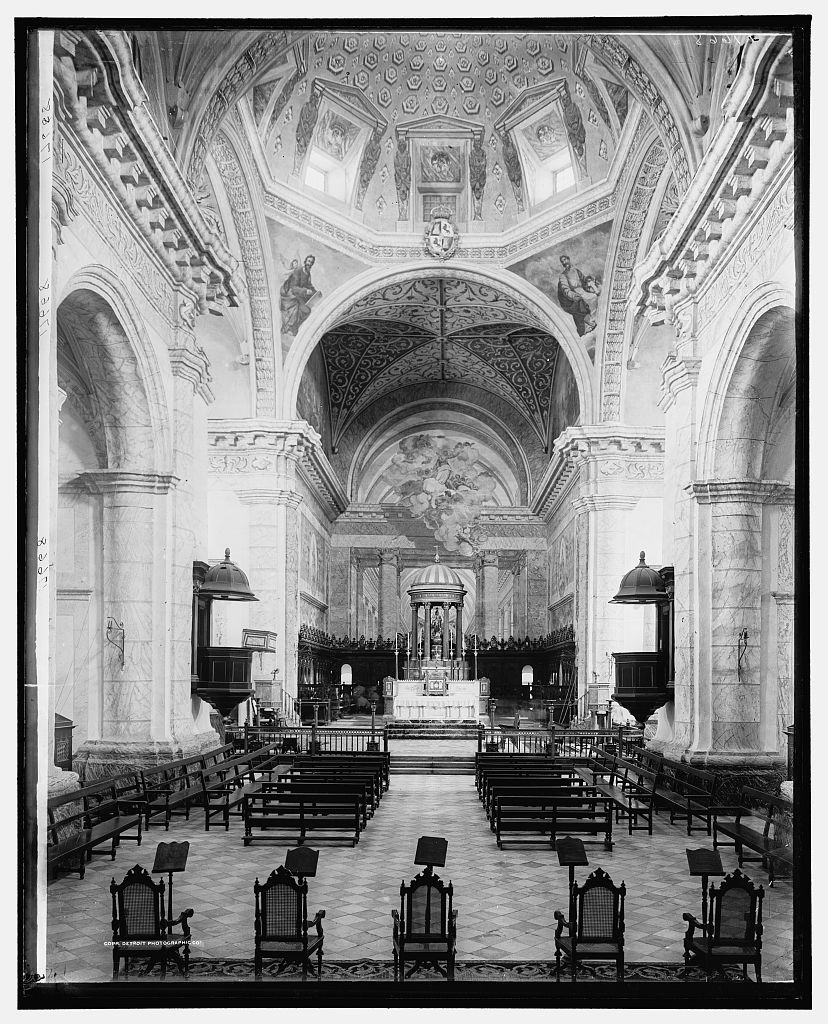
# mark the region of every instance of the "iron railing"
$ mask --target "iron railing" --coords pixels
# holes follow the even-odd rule
[[[232,734],[233,742],[244,751],[273,743],[280,743],[283,750],[294,748],[299,753],[338,753],[365,752],[373,750],[388,752],[388,729],[386,725],[373,731],[368,728],[321,728],[294,726],[246,726],[228,732],[228,740]]]
[[[623,756],[627,756],[644,745],[643,733],[639,728],[619,726],[613,729],[566,729],[553,726],[545,730],[517,730],[502,726],[494,731],[481,725],[478,730],[478,751],[481,752],[496,741],[499,752],[509,753],[546,754],[564,758],[587,758],[592,748],[597,746],[613,748]]]

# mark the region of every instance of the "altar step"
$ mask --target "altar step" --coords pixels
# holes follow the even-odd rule
[[[390,760],[390,774],[444,775],[473,775],[475,771],[475,764],[473,756],[464,757],[460,756],[396,755],[392,753]]]

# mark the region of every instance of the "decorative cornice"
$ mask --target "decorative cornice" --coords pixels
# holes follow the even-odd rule
[[[348,505],[347,496],[324,452],[319,433],[304,420],[285,421],[261,418],[233,420],[210,420],[208,432],[209,462],[211,471],[221,473],[271,473],[291,485],[283,489],[291,491],[296,470],[320,501],[331,519],[335,519]]]
[[[75,478],[74,484],[85,487],[90,493],[102,494],[139,493],[166,494],[177,485],[179,479],[176,475],[148,472],[144,473],[115,469],[107,469],[83,473]]]
[[[145,240],[147,247],[177,282],[193,290],[199,299],[199,312],[206,312],[208,305],[237,304],[236,261],[220,238],[208,227],[189,188],[148,110],[148,98],[133,66],[128,35],[120,30],[92,31],[59,30],[55,34],[55,77],[58,115],[65,131],[73,136],[88,155],[97,175],[109,188]]]
[[[195,392],[201,395],[208,404],[213,401],[214,396],[212,390],[209,386],[212,381],[209,369],[210,365],[206,352],[191,339],[189,345],[169,349],[170,362],[173,376],[191,381]]]
[[[576,514],[606,510],[632,510],[640,500],[638,496],[603,494],[581,496],[572,502],[572,507]]]
[[[643,428],[618,424],[594,424],[589,426],[567,428],[555,441],[554,452],[564,458],[579,462],[594,462],[600,459],[637,458],[652,458],[663,461],[664,453],[664,428]]]
[[[532,512],[548,523],[556,512],[562,498],[580,475],[582,482],[617,477],[636,482],[663,478],[664,448],[664,428],[641,428],[612,423],[567,428],[556,440],[550,465],[537,490],[537,495],[532,505]]]
[[[771,480],[727,479],[723,480],[697,481],[684,486],[684,490],[702,504],[712,504],[720,502],[746,502],[760,504],[772,504],[793,505],[795,500],[795,488],[784,481]]]
[[[680,358],[674,353],[670,353],[661,365],[662,381],[660,388],[660,395],[657,405],[666,413],[675,403],[677,395],[682,391],[697,385],[702,360],[691,358]]]
[[[630,302],[635,311],[645,312],[653,323],[673,322],[679,337],[690,337],[694,331],[687,312],[674,309],[682,300],[698,294],[703,284],[733,252],[732,240],[793,154],[793,80],[790,38],[777,36],[750,38],[744,48],[740,67],[724,109],[725,117],[665,232],[654,244],[636,272]]]

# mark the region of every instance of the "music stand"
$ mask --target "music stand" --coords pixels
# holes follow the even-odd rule
[[[725,872],[723,868],[719,851],[700,848],[695,850],[686,849],[689,871],[691,877],[701,876],[702,882],[702,923],[706,928],[707,922],[708,903],[707,890],[707,881],[709,876],[724,876]]]
[[[560,866],[568,866],[569,872],[570,910],[571,908],[572,891],[575,881],[574,876],[575,866],[588,866],[589,864],[583,841],[576,837],[566,836],[556,841],[556,849]]]
[[[287,851],[285,862],[285,868],[292,874],[298,877],[299,883],[303,884],[305,877],[316,877],[319,855],[319,851],[311,848],[302,846]]]
[[[168,901],[167,916],[169,921],[173,920],[172,906],[173,874],[185,871],[190,845],[188,841],[181,842],[160,842],[156,850],[152,873],[168,873]]]
[[[441,867],[445,866],[448,842],[445,838],[424,836],[418,840],[415,856],[415,865],[425,865],[427,874],[433,874],[433,866]]]

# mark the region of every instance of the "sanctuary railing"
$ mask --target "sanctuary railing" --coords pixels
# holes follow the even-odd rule
[[[274,743],[281,743],[283,752],[294,748],[297,753],[345,753],[379,751],[388,752],[388,726],[384,725],[373,730],[369,728],[339,728],[327,726],[318,728],[297,726],[246,726],[228,732],[228,737],[232,735],[234,743],[246,752],[257,747]]]
[[[547,729],[517,729],[501,726],[494,731],[481,725],[478,731],[478,752],[491,748],[491,743],[496,741],[499,753],[545,754],[563,758],[587,758],[593,746],[610,746],[623,756],[629,756],[634,749],[642,747],[644,742],[642,730],[634,727],[618,727],[611,729],[570,729],[553,726]]]

